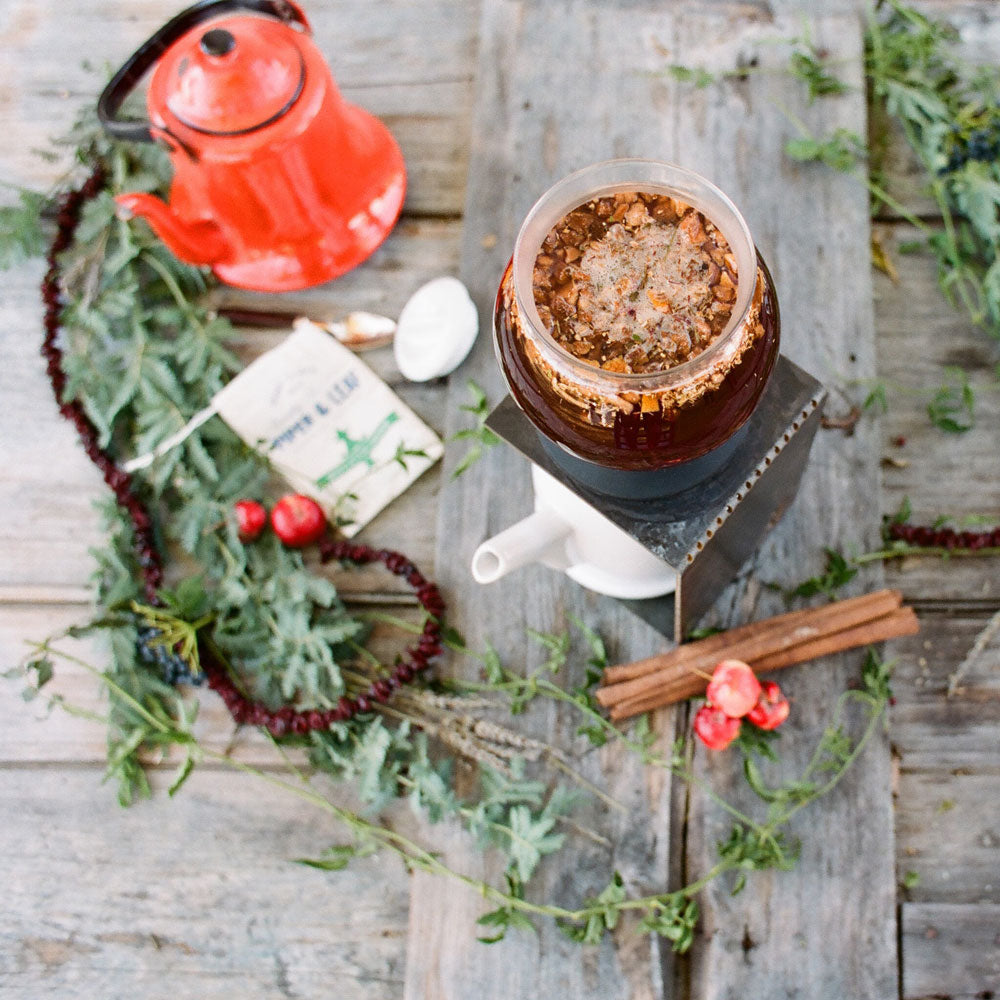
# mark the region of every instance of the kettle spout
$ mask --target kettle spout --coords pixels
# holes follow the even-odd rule
[[[169,205],[157,197],[143,193],[131,193],[116,196],[115,201],[131,215],[138,216],[145,219],[156,234],[179,259],[194,265],[212,265],[222,260],[226,255],[228,246],[219,227],[209,220],[201,220],[189,223],[181,220]]]
[[[538,562],[555,569],[565,570],[569,564],[562,544],[571,531],[571,525],[549,510],[539,510],[480,545],[473,556],[471,568],[474,579],[481,584],[494,582],[513,570],[532,562]]]

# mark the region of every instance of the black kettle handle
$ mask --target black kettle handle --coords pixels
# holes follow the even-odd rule
[[[152,123],[144,120],[120,119],[115,117],[126,97],[172,44],[190,29],[210,18],[223,14],[240,11],[248,11],[270,15],[287,23],[297,23],[308,32],[310,27],[304,15],[297,5],[289,0],[200,0],[196,4],[179,13],[165,24],[136,51],[114,75],[100,96],[97,106],[98,117],[104,129],[112,136],[120,140],[153,142]]]

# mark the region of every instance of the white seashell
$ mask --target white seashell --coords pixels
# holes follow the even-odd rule
[[[372,349],[386,345],[392,340],[398,325],[390,318],[367,312],[360,311],[349,314],[344,321],[327,323],[324,327],[343,344],[353,350],[360,351]]]
[[[457,278],[447,276],[432,280],[417,290],[406,303],[399,318],[394,343],[394,353],[397,365],[404,378],[420,382],[446,375],[458,367],[471,350],[479,329],[478,312],[465,287]]]

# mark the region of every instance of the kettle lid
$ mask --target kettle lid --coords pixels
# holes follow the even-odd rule
[[[227,136],[245,134],[269,124],[284,114],[295,102],[302,90],[305,78],[305,60],[292,30],[276,20],[252,16],[219,19],[203,24],[186,34],[170,47],[157,65],[150,85],[149,102],[152,116],[168,111],[184,126],[206,135]]]

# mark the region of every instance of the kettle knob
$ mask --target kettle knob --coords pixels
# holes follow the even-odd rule
[[[201,38],[199,44],[201,51],[210,56],[221,57],[229,53],[235,47],[235,38],[230,32],[224,29],[218,28],[207,31]]]

